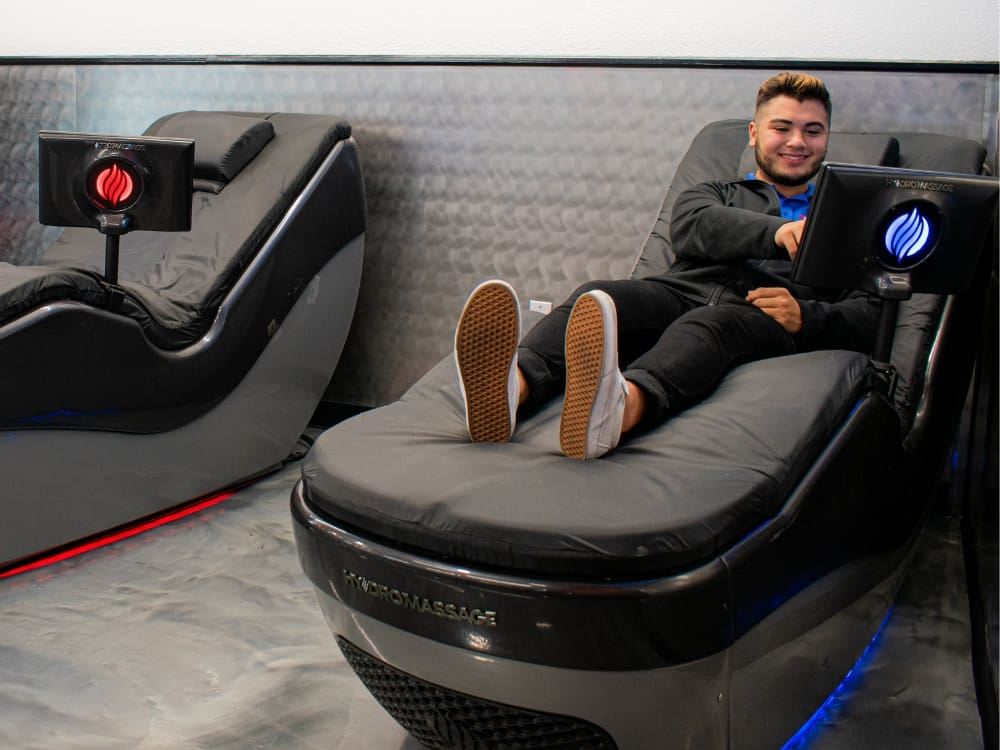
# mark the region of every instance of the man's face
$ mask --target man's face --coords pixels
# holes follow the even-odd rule
[[[774,184],[782,194],[793,195],[804,191],[808,182],[819,170],[826,155],[829,133],[827,113],[821,101],[810,99],[800,102],[792,97],[781,95],[766,102],[757,110],[754,121],[749,125],[750,145],[754,147],[758,167],[757,178]]]

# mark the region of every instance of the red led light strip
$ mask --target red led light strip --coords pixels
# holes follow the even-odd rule
[[[197,513],[225,501],[234,495],[235,491],[229,491],[205,499],[153,519],[72,547],[5,571],[0,571],[0,580],[66,560],[131,537]]]

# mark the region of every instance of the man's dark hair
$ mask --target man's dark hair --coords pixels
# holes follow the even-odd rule
[[[832,113],[832,106],[830,94],[822,80],[818,77],[803,73],[795,72],[784,72],[770,78],[762,84],[757,94],[756,105],[757,110],[764,104],[774,98],[782,95],[794,98],[800,102],[807,100],[817,100],[824,106],[829,120]]]

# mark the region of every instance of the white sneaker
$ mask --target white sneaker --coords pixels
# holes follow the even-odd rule
[[[627,385],[618,368],[616,308],[611,297],[603,291],[595,290],[581,295],[572,309],[567,326],[565,342],[566,372],[566,389],[560,427],[560,446],[566,456],[577,459],[597,458],[615,448],[620,440]]]
[[[508,442],[514,432],[519,392],[517,373],[517,348],[520,336],[520,309],[515,291],[507,282],[490,279],[474,289],[465,304],[455,333],[455,355],[466,414],[466,423],[471,440],[475,442]]]

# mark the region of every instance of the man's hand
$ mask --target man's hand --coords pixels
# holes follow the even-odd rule
[[[795,334],[802,330],[802,322],[800,305],[787,289],[782,287],[770,288],[764,287],[751,290],[747,296],[747,301],[760,309],[775,320],[790,334]]]
[[[780,247],[785,249],[791,259],[794,260],[798,251],[801,238],[805,224],[805,219],[789,222],[781,225],[775,233],[775,243]]]

